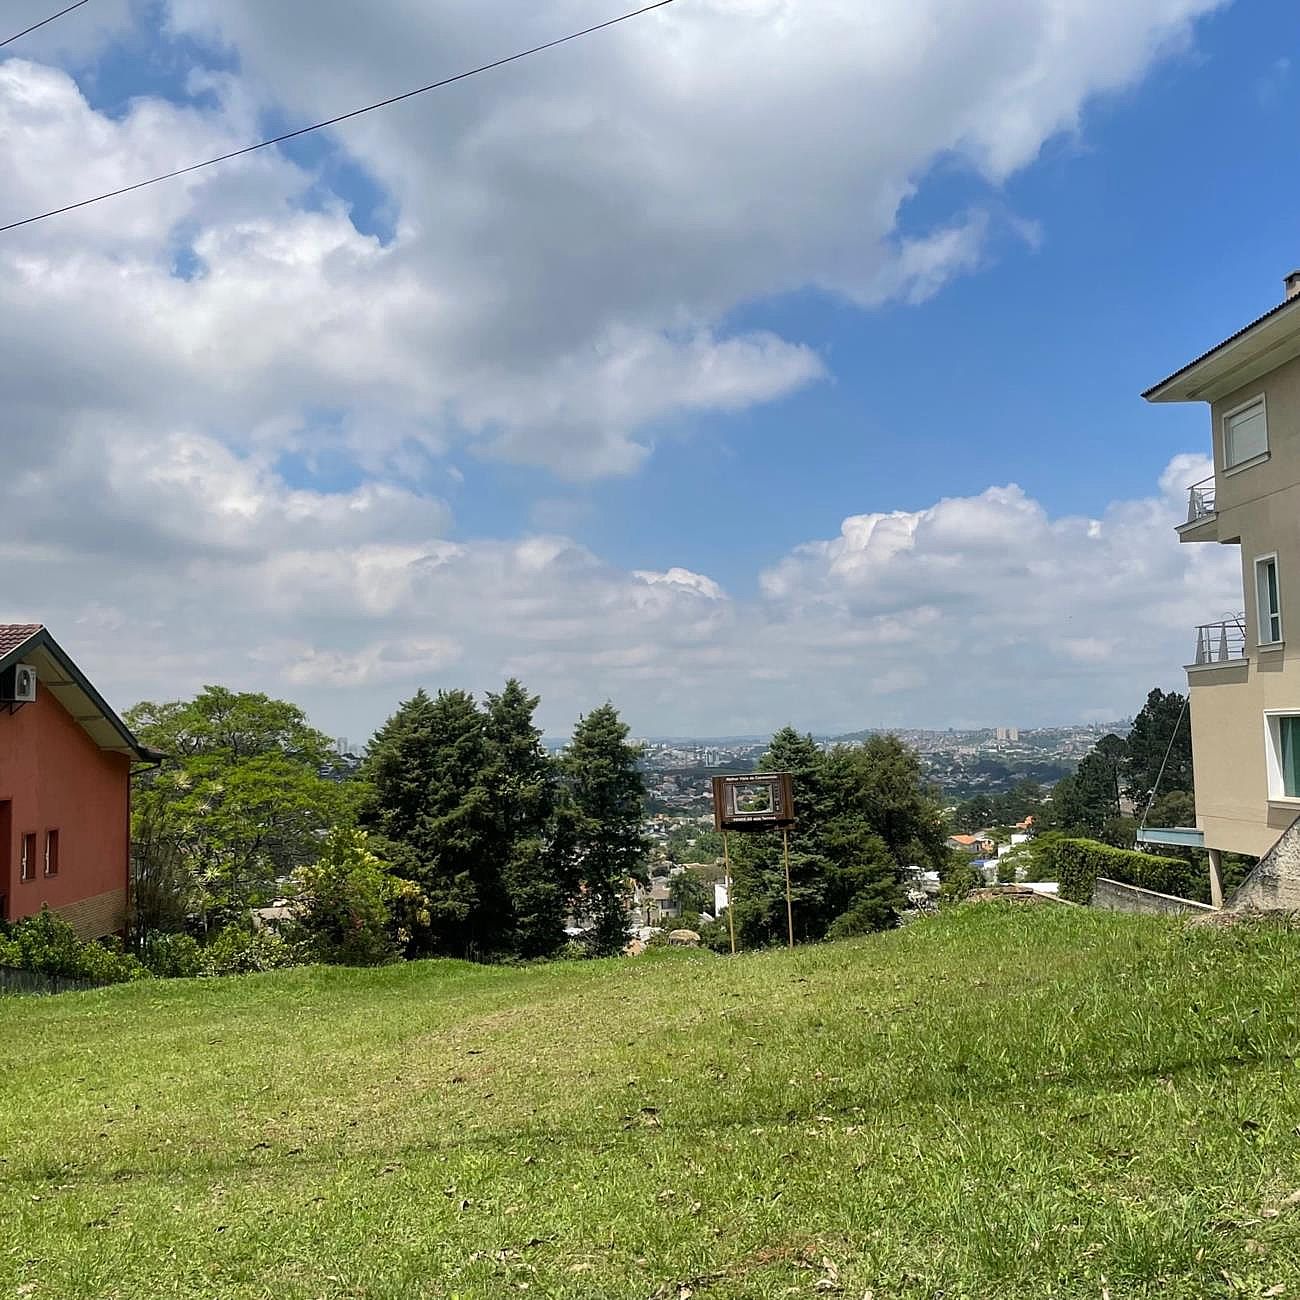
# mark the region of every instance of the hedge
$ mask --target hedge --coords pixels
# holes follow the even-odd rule
[[[104,985],[150,978],[150,973],[136,958],[124,952],[115,939],[100,943],[81,940],[67,922],[47,909],[38,914],[0,927],[0,967],[52,978],[76,981],[92,985]]]
[[[1099,877],[1173,896],[1208,902],[1208,880],[1205,873],[1185,860],[1159,856],[1117,848],[1089,839],[1062,839],[1051,854],[1058,876],[1060,898],[1086,905],[1091,903],[1096,881]]]

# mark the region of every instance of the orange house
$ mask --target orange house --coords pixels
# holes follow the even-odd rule
[[[87,940],[123,931],[126,923],[130,875],[130,789],[132,773],[139,764],[156,765],[163,757],[141,745],[43,626],[0,624],[0,919],[15,920],[38,913],[45,905],[62,915]]]

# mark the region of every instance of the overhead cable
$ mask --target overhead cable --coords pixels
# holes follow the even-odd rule
[[[0,225],[0,234],[129,193],[283,143],[450,85],[577,40],[670,5],[676,0],[655,0],[655,2],[564,36],[397,95],[282,134],[266,140],[123,187],[5,224]]]
[[[78,9],[91,1],[89,0],[76,0],[76,2],[0,42],[0,49],[41,28],[61,17]]]

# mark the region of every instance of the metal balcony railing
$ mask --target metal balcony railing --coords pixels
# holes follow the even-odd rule
[[[1196,630],[1196,645],[1194,665],[1199,666],[1231,662],[1245,658],[1246,638],[1244,613],[1223,621],[1199,626]]]
[[[1189,495],[1188,513],[1186,523],[1191,524],[1216,514],[1216,482],[1213,475],[1206,479],[1193,485],[1188,489]]]

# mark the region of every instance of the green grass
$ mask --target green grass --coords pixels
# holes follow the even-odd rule
[[[0,1004],[0,1296],[353,1298],[458,1297],[854,1297],[1191,1297],[1300,1293],[1300,1153],[1300,934],[1266,924],[1226,931],[1073,909],[982,906],[867,941],[729,959],[694,953],[510,970],[439,961],[368,972],[316,969],[221,981],[160,983]]]

